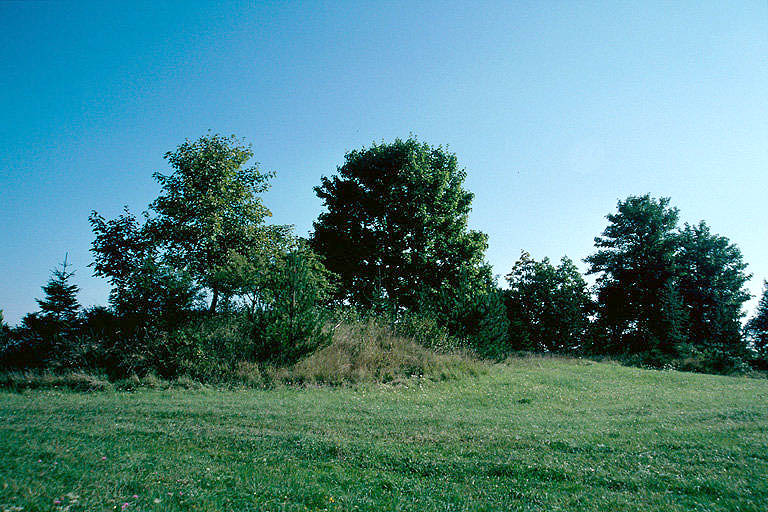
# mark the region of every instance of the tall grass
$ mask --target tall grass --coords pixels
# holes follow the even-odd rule
[[[341,324],[334,329],[331,344],[309,355],[284,372],[286,377],[298,382],[336,384],[347,382],[395,382],[412,378],[427,378],[431,380],[445,380],[467,375],[476,375],[487,370],[487,365],[465,352],[440,353],[415,342],[412,338],[399,335],[388,326],[374,319],[370,319],[364,322]]]

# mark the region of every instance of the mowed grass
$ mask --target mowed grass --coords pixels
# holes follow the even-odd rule
[[[478,376],[437,383],[415,381],[399,386],[363,385],[338,388],[286,388],[270,390],[182,390],[84,393],[45,391],[0,394],[0,510],[71,510],[474,510],[743,510],[765,511],[768,507],[768,380],[643,370],[583,361],[533,358],[517,360]]]

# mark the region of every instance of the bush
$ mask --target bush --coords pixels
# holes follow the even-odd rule
[[[432,310],[429,315],[446,328],[448,333],[459,340],[465,347],[475,351],[481,356],[499,360],[511,352],[511,347],[508,340],[508,321],[500,290],[490,287],[472,288],[443,293],[435,306],[427,305],[427,311]]]
[[[8,372],[0,374],[0,388],[16,391],[21,391],[29,389],[68,389],[76,391],[105,391],[114,389],[112,385],[107,378],[103,376],[78,372],[73,372],[58,374],[51,372],[29,371],[25,372]]]
[[[323,328],[329,316],[327,311],[320,306],[327,298],[330,287],[326,271],[316,256],[305,244],[298,242],[295,246],[277,258],[269,268],[263,285],[265,298],[262,308],[254,313],[251,328],[252,337],[255,343],[256,356],[258,360],[279,364],[291,363],[327,344],[330,340],[329,333]]]
[[[413,339],[414,342],[426,348],[441,352],[451,352],[459,349],[462,344],[460,340],[450,335],[446,326],[438,321],[435,317],[416,314],[405,314],[393,324],[394,333],[399,336]]]
[[[213,317],[203,317],[193,321],[169,333],[163,333],[151,341],[147,351],[148,356],[147,367],[165,378],[173,378],[185,376],[204,382],[219,382],[227,379],[234,371],[239,361],[254,360],[254,342],[249,336],[247,324],[237,315],[218,315]]]
[[[702,349],[698,348],[689,348],[688,352],[680,358],[669,363],[677,369],[683,371],[689,371],[702,373],[721,374],[746,373],[750,368],[748,363],[739,357],[735,356],[732,351],[721,347],[713,346]]]

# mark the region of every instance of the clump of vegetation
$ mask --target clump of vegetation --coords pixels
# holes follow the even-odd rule
[[[711,233],[706,223],[678,228],[679,210],[670,206],[669,198],[656,199],[645,196],[632,196],[618,203],[617,212],[608,215],[609,225],[595,242],[599,250],[585,260],[590,264],[589,273],[597,274],[597,312],[590,349],[591,353],[630,356],[653,366],[677,366],[682,359],[700,360],[699,368],[726,373],[739,369],[749,358],[748,346],[741,330],[744,302],[750,297],[743,286],[749,278],[740,250],[726,238]]]
[[[564,256],[556,267],[546,257],[541,261],[535,261],[528,252],[523,251],[520,258],[514,265],[512,271],[505,277],[510,287],[505,292],[506,312],[509,319],[509,342],[515,349],[551,353],[577,353],[583,349],[587,340],[590,313],[594,307],[585,281],[572,261]]]
[[[390,327],[374,319],[364,322],[338,325],[333,331],[331,343],[299,361],[284,374],[288,379],[299,382],[339,384],[345,382],[394,382],[411,378],[426,378],[432,380],[445,380],[467,375],[474,375],[486,371],[487,366],[466,353],[440,353],[424,347],[410,338],[396,334]]]
[[[755,361],[757,366],[762,370],[768,370],[768,281],[765,281],[763,292],[755,316],[750,319],[747,324],[745,329],[755,355]]]
[[[502,343],[506,335],[506,319],[491,268],[485,258],[487,234],[467,228],[473,194],[463,188],[466,172],[459,167],[456,155],[441,147],[435,147],[410,137],[349,152],[333,177],[325,177],[315,190],[325,207],[315,223],[310,243],[339,281],[334,295],[337,300],[364,310],[382,311],[396,318],[408,313],[433,316],[455,336],[482,350]]]
[[[636,365],[734,374],[768,367],[768,300],[764,297],[757,315],[741,330],[748,275],[740,250],[725,237],[712,233],[706,223],[678,225],[679,212],[666,197],[631,196],[619,202],[601,236],[595,238],[596,252],[585,260],[597,283],[591,291],[572,261],[564,256],[557,265],[524,252],[506,277],[509,287],[501,290],[485,257],[488,236],[468,226],[473,195],[463,187],[466,176],[455,154],[409,137],[349,152],[334,176],[324,177],[315,191],[325,206],[307,240],[295,235],[290,226],[267,224],[271,213],[262,199],[273,174],[252,163],[252,150],[238,138],[209,134],[165,154],[171,172],[154,174],[161,192],[139,219],[127,209],[113,220],[92,212],[94,274],[110,282],[109,307],[81,308],[67,257],[44,287],[39,312],[28,314],[17,328],[9,328],[0,320],[0,369],[15,372],[33,370],[60,375],[104,375],[113,381],[154,378],[171,381],[183,378],[209,383],[338,382],[391,381],[415,375],[439,380],[474,368],[473,356],[498,361],[519,351],[612,358]]]
[[[106,377],[83,372],[75,372],[57,373],[33,370],[22,372],[6,372],[0,373],[0,388],[16,391],[39,389],[67,389],[75,391],[105,391],[114,389],[113,385]]]

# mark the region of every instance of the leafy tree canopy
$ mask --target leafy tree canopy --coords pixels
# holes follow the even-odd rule
[[[742,306],[751,296],[744,287],[751,275],[745,272],[747,266],[738,247],[730,242],[728,238],[711,233],[709,226],[703,221],[696,225],[685,224],[678,237],[678,252],[676,258],[676,286],[685,309],[687,324],[687,341],[691,344],[700,347],[720,346],[730,352],[743,352],[745,348],[741,333],[741,320],[744,314]]]
[[[591,299],[584,279],[572,261],[566,257],[562,258],[559,265],[553,265],[548,258],[538,261],[532,258],[529,253],[523,252],[511,271],[506,277],[509,287],[505,294],[510,326],[510,338],[513,345],[518,349],[549,351],[572,351],[581,348],[588,327]]]
[[[161,194],[149,207],[157,216],[149,220],[152,234],[175,267],[185,269],[199,284],[212,291],[211,310],[215,312],[222,285],[217,279],[218,271],[227,264],[231,254],[243,254],[266,242],[272,231],[265,229],[265,219],[272,214],[262,202],[260,194],[267,190],[271,173],[261,173],[257,164],[247,165],[253,156],[250,148],[233,136],[229,137],[214,134],[181,144],[176,150],[165,155],[173,170],[170,174],[155,173],[155,177],[161,186]]]
[[[473,195],[462,187],[466,173],[459,168],[456,156],[441,147],[433,147],[412,137],[405,140],[397,139],[391,143],[375,144],[368,148],[348,152],[336,176],[323,178],[315,190],[326,209],[314,224],[311,245],[341,282],[335,298],[368,308],[384,302],[395,311],[416,308],[425,301],[435,301],[444,287],[459,289],[461,279],[485,286],[492,281],[489,267],[484,263],[487,235],[468,229],[467,222]]]
[[[162,192],[152,203],[143,223],[126,209],[117,219],[107,220],[94,211],[89,220],[96,236],[92,248],[95,274],[110,279],[113,286],[111,300],[113,305],[144,297],[149,303],[134,305],[139,309],[151,310],[165,303],[189,305],[197,299],[197,286],[211,291],[210,309],[215,312],[221,295],[234,293],[231,282],[226,281],[232,274],[222,271],[232,265],[232,258],[246,258],[275,244],[275,238],[287,231],[287,226],[266,226],[265,221],[272,214],[264,205],[260,196],[268,187],[269,173],[261,173],[257,164],[247,165],[252,157],[252,150],[237,138],[210,134],[195,141],[187,141],[165,156],[172,168],[171,174],[154,173]],[[164,283],[169,286],[151,299],[152,289],[137,289],[137,283]]]
[[[590,264],[590,273],[600,273],[597,281],[599,322],[608,334],[608,346],[599,349],[657,354],[663,358],[693,352],[715,354],[728,366],[744,356],[746,348],[741,332],[742,305],[750,297],[744,286],[749,277],[740,250],[725,237],[713,233],[704,221],[696,225],[685,224],[680,230],[677,226],[678,210],[669,206],[669,198],[656,199],[646,196],[632,196],[619,203],[617,213],[608,216],[610,223],[601,237],[596,238],[597,252],[585,260]]]

